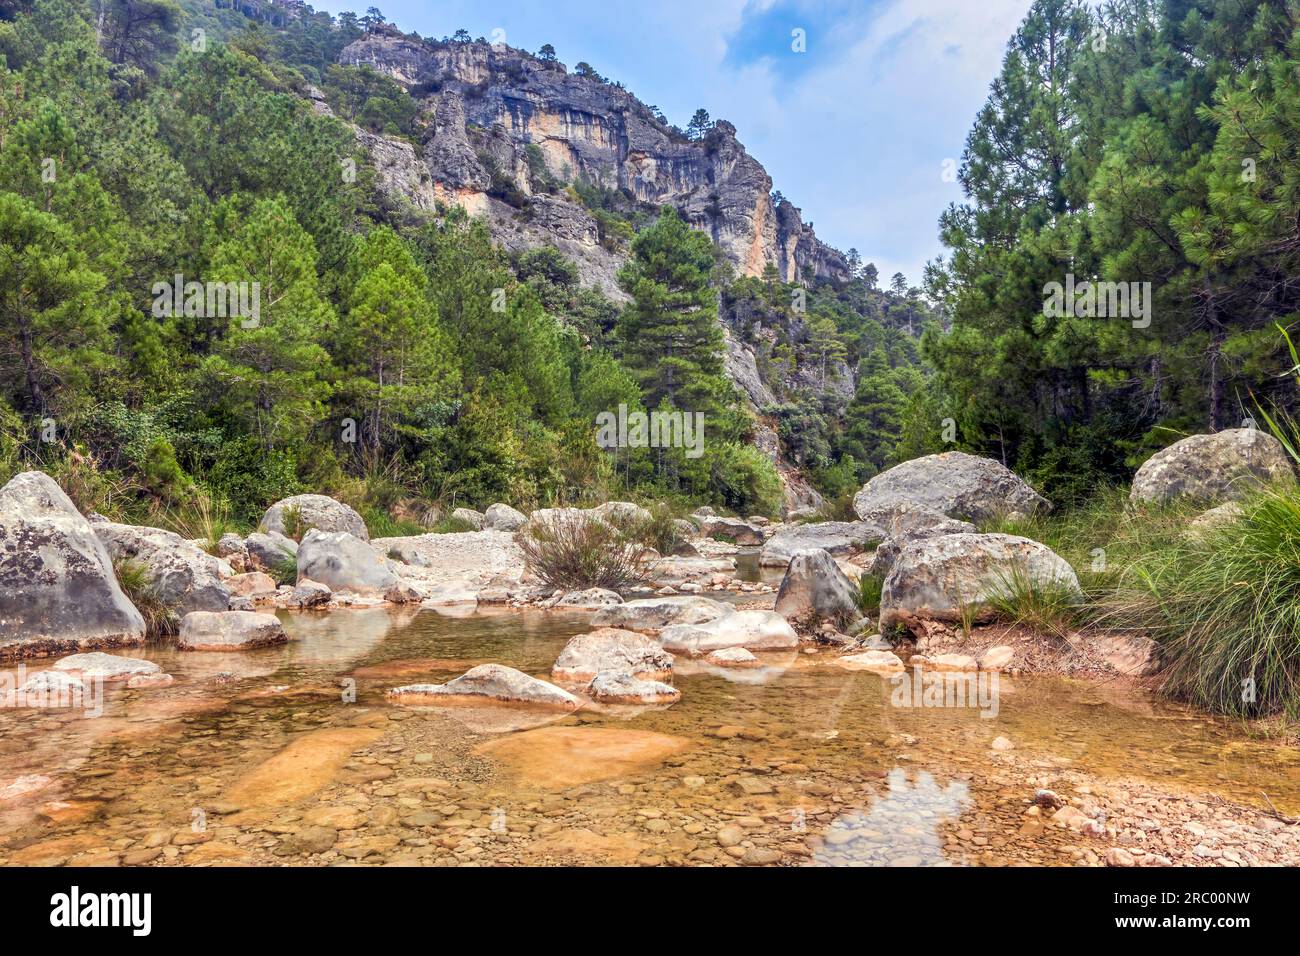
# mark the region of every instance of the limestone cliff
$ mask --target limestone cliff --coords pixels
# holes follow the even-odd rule
[[[420,149],[409,154],[380,137],[366,145],[387,170],[380,184],[420,208],[435,199],[455,203],[489,220],[495,238],[509,250],[551,243],[579,263],[583,281],[618,296],[615,275],[626,253],[618,244],[604,241],[591,211],[564,190],[537,190],[538,167],[550,184],[583,181],[617,190],[634,201],[653,206],[674,205],[693,226],[708,233],[742,275],[760,275],[770,263],[786,281],[803,277],[847,279],[848,267],[842,254],[820,242],[793,203],[772,201],[772,178],[738,141],[733,125],[720,120],[702,140],[691,141],[663,124],[648,107],[623,88],[595,77],[570,74],[563,66],[502,45],[424,41],[392,33],[378,33],[349,44],[339,57],[345,65],[366,65],[397,80],[419,101],[424,133]]]

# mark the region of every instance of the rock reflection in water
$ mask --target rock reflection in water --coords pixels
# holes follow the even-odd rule
[[[960,816],[972,802],[966,782],[954,780],[941,788],[930,773],[918,771],[914,783],[909,783],[904,769],[895,768],[887,775],[888,795],[876,802],[867,812],[853,811],[840,816],[824,832],[821,847],[814,852],[813,865],[822,866],[922,866],[947,864],[939,827],[944,820]]]

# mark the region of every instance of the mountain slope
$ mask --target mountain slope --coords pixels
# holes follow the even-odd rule
[[[709,234],[739,275],[759,276],[772,266],[783,280],[820,279],[849,280],[846,257],[818,240],[793,203],[773,200],[771,177],[737,139],[733,125],[719,120],[703,138],[693,142],[670,128],[630,92],[595,76],[570,74],[560,62],[542,60],[501,44],[419,40],[382,28],[346,46],[339,58],[344,65],[370,68],[399,82],[418,102],[424,141],[415,149],[367,137],[384,185],[416,207],[428,208],[437,200],[454,203],[490,220],[494,238],[511,250],[551,242],[579,262],[582,280],[618,297],[614,275],[622,258],[622,245],[573,187],[578,184],[610,196],[625,207],[673,205],[692,226]]]

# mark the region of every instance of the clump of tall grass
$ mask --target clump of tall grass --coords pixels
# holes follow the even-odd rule
[[[1243,501],[1240,515],[1224,523],[1152,548],[1132,560],[1110,597],[1102,602],[1102,626],[1136,629],[1158,640],[1165,665],[1165,690],[1214,712],[1247,717],[1294,710],[1300,700],[1300,493],[1294,487],[1264,489]]]
[[[547,521],[531,523],[517,534],[516,539],[524,554],[526,566],[549,586],[569,590],[597,587],[619,591],[639,582],[642,577],[640,564],[646,550],[633,531],[584,515],[557,515]]]
[[[987,606],[999,620],[1063,638],[1082,623],[1084,613],[1081,595],[1062,581],[1036,578],[1022,566],[1014,566],[1003,574],[986,599]]]
[[[633,527],[625,528],[629,535],[644,545],[664,555],[671,555],[687,549],[690,542],[690,536],[680,523],[684,519],[679,509],[666,502],[655,502],[648,507],[649,517],[634,523]]]
[[[178,622],[175,613],[163,602],[153,583],[148,569],[143,563],[126,559],[120,559],[113,562],[114,572],[124,593],[141,614],[144,619],[147,635],[151,637],[162,637],[177,634]]]
[[[869,573],[863,573],[858,580],[858,607],[865,615],[877,615],[880,609],[884,583],[882,578]]]

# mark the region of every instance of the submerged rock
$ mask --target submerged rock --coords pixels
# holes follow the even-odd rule
[[[499,664],[485,664],[471,669],[461,676],[442,684],[416,684],[389,689],[388,696],[402,702],[425,703],[453,702],[457,699],[476,698],[557,708],[565,710],[578,710],[583,704],[578,697],[552,684]]]
[[[278,618],[273,615],[244,611],[216,612],[191,612],[182,620],[177,645],[181,650],[243,650],[283,643],[288,639]]]
[[[798,636],[785,618],[773,611],[744,610],[734,611],[703,624],[679,624],[664,628],[660,634],[660,643],[667,650],[701,656],[720,649],[738,647],[754,650],[774,650],[795,647],[798,643]]]
[[[38,471],[16,475],[0,491],[0,657],[36,655],[84,647],[133,645],[144,641],[145,620],[123,592],[115,576],[107,548],[53,479]]]
[[[922,620],[961,622],[964,612],[978,619],[987,617],[989,600],[1003,592],[1016,581],[1060,589],[1081,597],[1078,579],[1070,565],[1044,545],[1022,537],[1000,534],[959,534],[915,541],[903,549],[882,587],[880,622],[882,630],[892,626],[910,626]]]
[[[551,671],[554,680],[574,682],[589,681],[601,673],[627,673],[637,678],[655,680],[670,676],[674,659],[652,638],[640,633],[612,628],[604,628],[572,638],[559,654]]]
[[[843,656],[835,659],[835,663],[839,666],[851,670],[864,670],[872,673],[883,674],[902,673],[905,669],[902,661],[891,651],[871,650],[861,653]]]
[[[1236,428],[1215,433],[1189,436],[1154,454],[1138,470],[1133,478],[1130,500],[1161,503],[1184,498],[1213,502],[1241,498],[1251,490],[1272,482],[1294,483],[1295,474],[1292,462],[1280,441],[1254,428]]]
[[[628,673],[600,673],[587,685],[587,693],[594,699],[603,703],[640,703],[644,704],[673,703],[679,700],[681,696],[680,691],[670,685],[660,681],[640,679]]]
[[[701,624],[731,613],[731,606],[710,599],[692,596],[674,596],[634,600],[600,610],[592,618],[592,626],[620,628],[648,633],[654,633],[674,624]]]
[[[162,668],[156,662],[99,652],[92,652],[72,655],[59,660],[52,666],[53,670],[85,680],[124,681],[139,675],[154,675],[163,673]]]
[[[346,533],[363,541],[368,541],[370,537],[364,521],[358,513],[347,505],[323,495],[308,494],[289,497],[274,504],[267,510],[260,524],[259,530],[268,533],[274,532],[287,537],[302,539],[310,529],[315,529],[327,533]],[[286,526],[291,520],[296,527]]]
[[[901,463],[870,479],[855,496],[853,504],[856,514],[863,520],[881,523],[902,511],[912,510],[977,522],[1001,518],[1023,518],[1051,508],[1050,503],[1010,470],[996,461],[959,452],[946,452]]]

